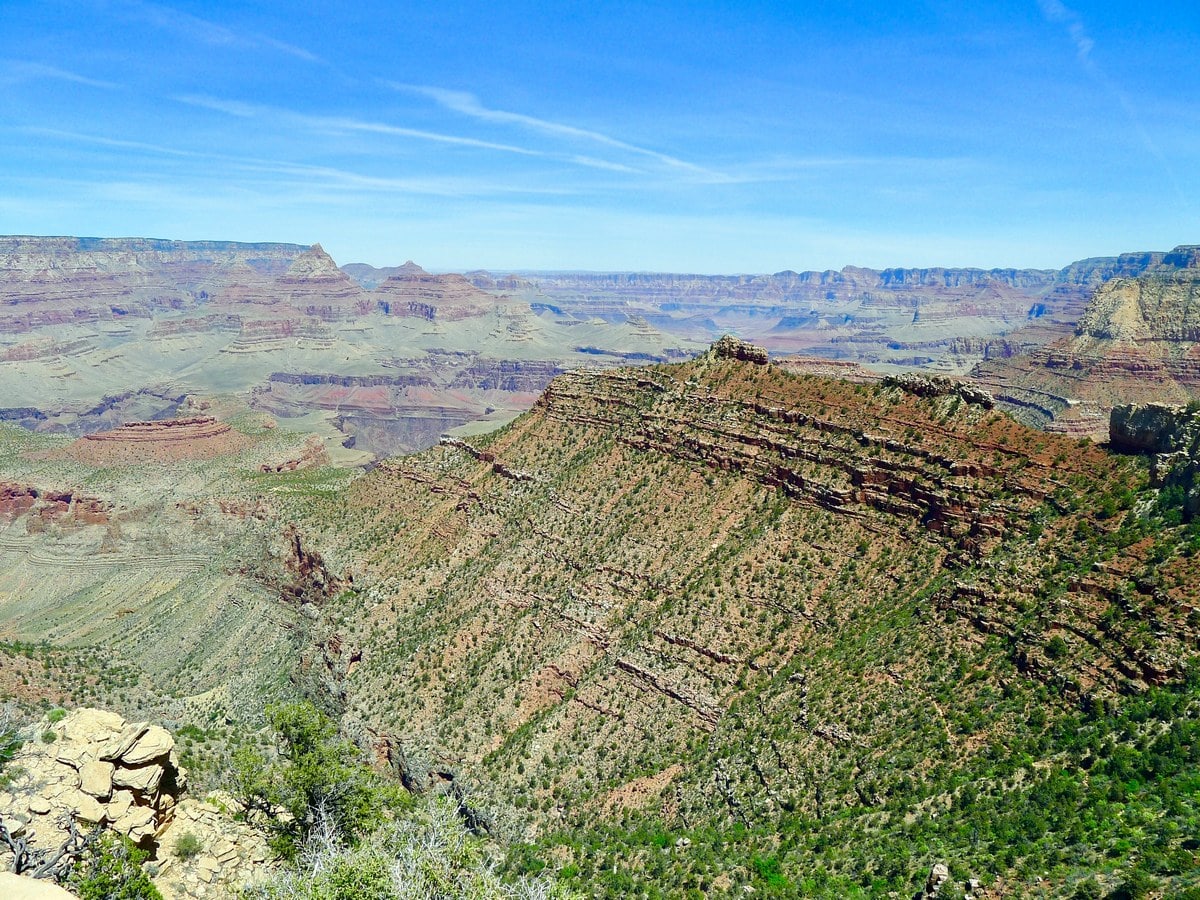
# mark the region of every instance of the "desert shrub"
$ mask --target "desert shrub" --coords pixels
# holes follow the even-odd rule
[[[203,848],[202,840],[193,832],[185,832],[176,841],[174,847],[174,855],[181,860],[189,860],[199,855]]]
[[[69,888],[83,900],[162,900],[162,896],[140,865],[147,854],[135,847],[131,842],[109,832],[98,840],[75,866],[68,880]]]
[[[0,708],[0,772],[15,755],[21,743],[19,736],[18,719],[14,706],[9,705]]]
[[[321,828],[313,832],[297,857],[297,868],[247,890],[247,900],[427,900],[431,898],[469,898],[473,900],[568,900],[573,896],[555,882],[543,877],[502,881],[494,869],[483,842],[468,831],[452,803],[445,799],[435,799],[388,822],[354,847],[343,846],[332,832]]]

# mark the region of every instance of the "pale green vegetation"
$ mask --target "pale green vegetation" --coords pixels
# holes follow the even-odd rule
[[[247,899],[268,900],[417,900],[440,898],[468,900],[566,898],[570,895],[547,877],[499,877],[495,857],[482,840],[468,832],[456,803],[445,797],[417,803],[396,783],[375,773],[362,761],[359,749],[338,737],[333,724],[310,703],[290,703],[268,709],[268,718],[278,738],[277,754],[273,761],[246,746],[235,753],[232,785],[250,821],[269,830],[272,846],[291,864],[287,871],[247,892]]]

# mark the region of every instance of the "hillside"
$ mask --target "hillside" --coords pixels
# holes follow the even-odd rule
[[[528,415],[474,445],[455,440],[420,456],[386,462],[353,484],[345,498],[312,506],[302,518],[303,538],[354,580],[322,609],[300,681],[340,711],[344,725],[413,786],[452,782],[500,830],[529,842],[510,864],[520,871],[550,864],[581,886],[609,895],[692,896],[753,888],[768,895],[911,896],[936,862],[948,862],[954,880],[980,879],[977,896],[1062,895],[1144,879],[1195,880],[1198,593],[1191,561],[1196,535],[1149,485],[1145,463],[1016,424],[976,391],[919,378],[868,385],[787,373],[734,341],[692,363],[623,371],[587,371],[557,378]]]

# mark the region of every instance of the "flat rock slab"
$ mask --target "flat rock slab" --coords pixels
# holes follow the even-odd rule
[[[0,896],[7,900],[78,900],[74,896],[51,882],[33,879],[8,873],[0,873]]]
[[[115,766],[108,762],[93,761],[83,764],[79,770],[81,782],[80,788],[83,792],[101,800],[107,800],[112,792],[112,780]]]

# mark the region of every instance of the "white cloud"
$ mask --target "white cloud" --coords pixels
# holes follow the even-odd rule
[[[174,32],[196,42],[216,46],[246,49],[269,48],[304,61],[316,64],[324,64],[324,60],[306,49],[265,35],[248,32],[238,32],[219,24],[168,6],[139,0],[124,0],[122,5],[144,20],[161,29]]]
[[[1078,13],[1058,0],[1037,0],[1043,16],[1052,23],[1064,25],[1076,49],[1076,55],[1084,70],[1113,96],[1142,142],[1146,150],[1161,166],[1165,177],[1174,189],[1182,208],[1193,214],[1194,207],[1191,199],[1183,190],[1172,165],[1143,122],[1137,105],[1126,91],[1106,74],[1092,56],[1095,45]]]
[[[387,82],[390,87],[429,98],[445,108],[480,121],[515,125],[555,136],[593,142],[601,145],[654,159],[668,166],[697,174],[712,174],[702,167],[667,154],[622,141],[600,132],[522,114],[485,107],[474,94],[466,92],[435,87]]]
[[[1051,22],[1065,25],[1072,41],[1075,46],[1078,59],[1086,67],[1090,69],[1094,67],[1091,54],[1095,44],[1088,34],[1081,18],[1075,11],[1067,7],[1059,0],[1038,0],[1043,15]]]
[[[16,60],[0,60],[0,85],[13,85],[24,82],[47,79],[64,81],[107,90],[119,89],[120,85],[107,81],[91,78],[50,65],[37,62]]]

